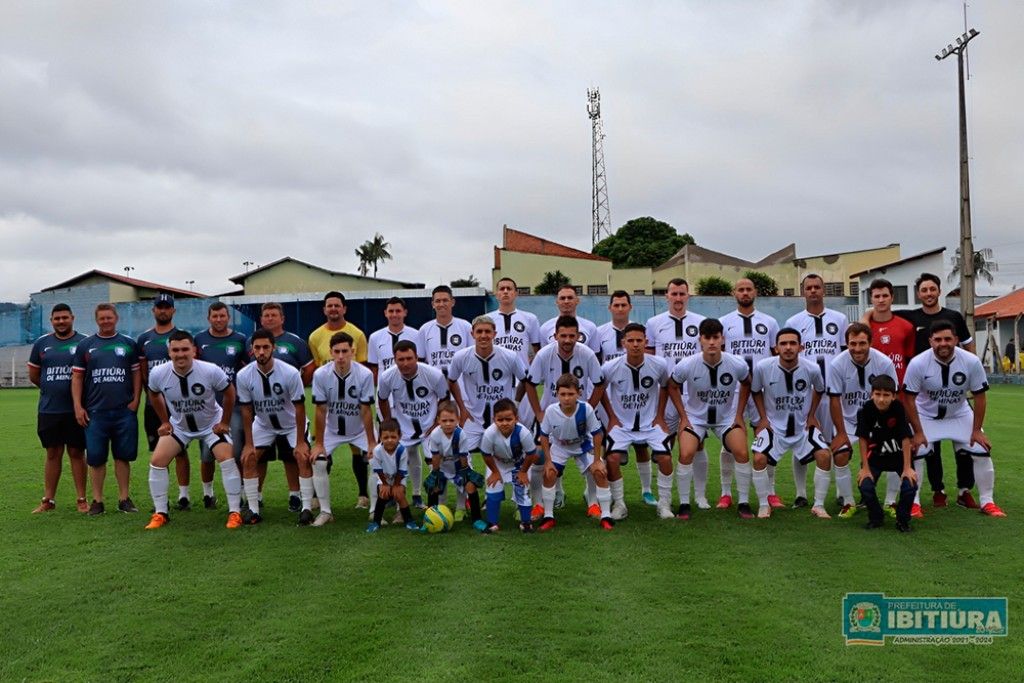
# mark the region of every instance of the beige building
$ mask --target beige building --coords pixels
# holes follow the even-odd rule
[[[88,291],[90,300],[94,299],[98,302],[116,303],[141,301],[154,299],[161,292],[171,293],[177,298],[205,298],[206,294],[181,289],[154,282],[142,280],[94,269],[52,286],[43,289],[39,292],[31,295],[33,300],[74,300],[77,293]]]
[[[339,291],[344,292],[403,289],[424,289],[424,283],[411,283],[382,278],[367,277],[356,274],[334,271],[289,257],[285,257],[278,260],[228,279],[244,288],[242,294],[247,296],[291,293]]]

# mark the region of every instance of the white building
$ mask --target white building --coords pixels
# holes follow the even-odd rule
[[[894,308],[901,309],[920,306],[915,297],[915,282],[923,272],[937,275],[942,281],[944,290],[948,273],[943,256],[946,247],[941,247],[866,270],[851,274],[850,278],[858,279],[859,303],[862,309],[870,306],[870,293],[868,289],[871,282],[876,279],[885,279],[893,283]]]

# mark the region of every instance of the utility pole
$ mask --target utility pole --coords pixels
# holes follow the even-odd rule
[[[598,88],[587,89],[588,102],[587,107],[588,115],[592,123],[592,247],[604,238],[611,235],[611,226],[603,145],[604,135],[600,107],[600,93]]]
[[[968,150],[965,92],[965,81],[964,60],[967,44],[980,33],[973,28],[956,38],[956,47],[951,42],[934,57],[940,61],[953,54],[957,55],[958,71],[960,179],[960,290],[961,310],[972,338],[975,332],[974,316],[975,304],[975,268],[970,206]]]

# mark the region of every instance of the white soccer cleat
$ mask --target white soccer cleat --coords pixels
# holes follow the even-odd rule
[[[811,508],[811,514],[816,517],[823,519],[831,519],[831,517],[828,513],[823,506],[815,506]]]
[[[696,501],[696,505],[698,509],[707,510],[712,508],[709,502],[706,498],[698,498]]]
[[[613,502],[610,515],[612,520],[620,520],[625,519],[628,515],[628,511],[627,506],[623,503],[621,503],[617,502]]]
[[[321,511],[312,523],[312,527],[321,527],[333,522],[334,518],[332,514]]]
[[[657,514],[660,519],[674,519],[675,515],[674,514],[668,505],[659,504],[657,508]]]
[[[772,515],[772,507],[769,505],[761,505],[758,510],[757,517],[759,519],[769,519]]]

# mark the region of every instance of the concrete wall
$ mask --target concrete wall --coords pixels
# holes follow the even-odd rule
[[[246,278],[244,285],[245,295],[255,295],[310,292],[324,292],[335,290],[343,292],[377,290],[389,287],[401,288],[401,283],[384,279],[362,278],[341,274],[334,274],[293,262],[285,262],[252,275]]]

